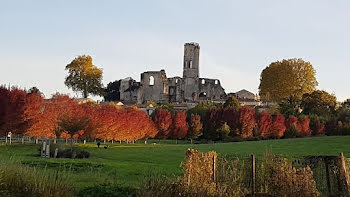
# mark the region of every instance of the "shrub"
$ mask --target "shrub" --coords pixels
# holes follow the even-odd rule
[[[316,187],[316,183],[313,178],[313,174],[312,171],[309,167],[297,169],[292,166],[291,162],[286,159],[279,156],[274,155],[270,154],[265,154],[264,162],[265,168],[265,172],[264,174],[268,189],[268,193],[271,195],[276,196],[319,196],[320,194]]]
[[[294,138],[298,136],[298,130],[296,125],[293,125],[289,127],[284,134],[284,138]]]

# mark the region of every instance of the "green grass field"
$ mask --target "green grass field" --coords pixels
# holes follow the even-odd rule
[[[29,144],[24,144],[0,145],[0,161],[9,163],[13,162],[17,162],[40,169],[41,168],[52,171],[59,171],[67,176],[69,180],[74,187],[79,189],[99,183],[117,180],[120,184],[133,187],[137,187],[151,175],[175,177],[180,176],[182,172],[180,165],[185,158],[185,153],[188,148],[193,148],[202,151],[208,151],[213,150],[222,155],[230,155],[245,159],[252,153],[256,155],[259,160],[266,149],[272,150],[273,154],[278,154],[292,158],[298,158],[310,155],[338,155],[341,151],[350,158],[350,136],[336,136],[332,137],[319,137],[292,139],[255,141],[228,143],[202,144],[172,144],[164,142],[160,144],[109,144],[109,148],[106,150],[102,148],[98,149],[95,144],[79,145],[91,153],[90,159],[51,159],[37,157],[39,145]]]

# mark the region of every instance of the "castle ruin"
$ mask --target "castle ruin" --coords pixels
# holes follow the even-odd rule
[[[200,78],[199,71],[199,65],[200,47],[198,43],[191,42],[193,43],[186,43],[184,46],[183,73],[183,77],[174,77],[168,78],[164,70],[156,71],[149,71],[141,73],[141,79],[139,83],[130,77],[120,80],[120,100],[124,102],[135,103],[140,104],[145,103],[148,101],[152,101],[163,104],[170,103],[195,102],[203,100],[221,100],[225,98],[226,94],[218,79]]]

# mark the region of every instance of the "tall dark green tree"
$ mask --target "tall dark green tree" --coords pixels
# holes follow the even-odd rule
[[[108,83],[107,87],[103,90],[105,91],[104,97],[105,101],[119,101],[120,99],[120,80],[116,80],[116,81]]]

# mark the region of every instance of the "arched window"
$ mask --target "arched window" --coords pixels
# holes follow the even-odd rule
[[[192,60],[190,60],[189,63],[189,68],[193,68],[192,64]]]
[[[200,98],[203,98],[207,96],[207,93],[205,92],[201,92],[199,95]]]
[[[149,85],[152,86],[154,85],[154,78],[155,77],[151,76],[149,78]]]
[[[217,85],[218,84],[218,80],[215,80],[215,85]]]
[[[201,82],[203,84],[205,84],[205,80],[203,78]]]

